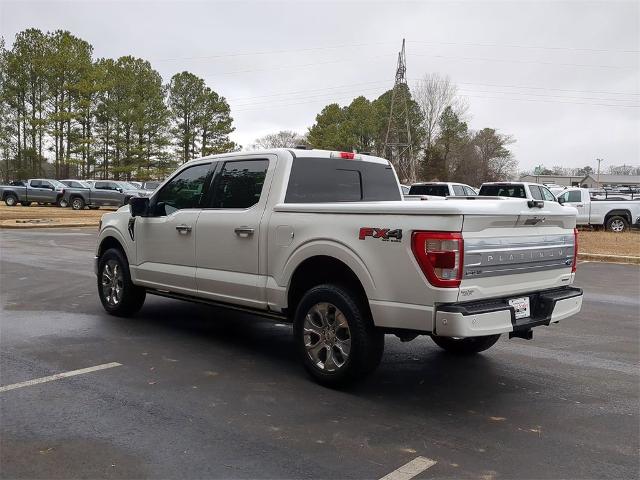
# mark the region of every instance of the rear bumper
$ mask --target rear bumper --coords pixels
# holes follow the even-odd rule
[[[469,337],[490,335],[506,333],[523,334],[535,327],[542,325],[549,325],[578,313],[581,309],[583,294],[581,288],[569,287],[560,288],[520,295],[518,297],[528,296],[530,300],[531,316],[525,318],[515,319],[515,309],[508,304],[508,300],[515,297],[502,298],[485,301],[439,305],[436,311],[434,330],[434,335],[449,337]]]

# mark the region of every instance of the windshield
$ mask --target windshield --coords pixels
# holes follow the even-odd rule
[[[444,197],[449,196],[449,192],[448,185],[412,185],[409,191],[409,195],[425,195],[442,196]]]
[[[57,180],[49,180],[54,187],[59,188],[64,188],[67,186],[61,182]]]
[[[498,185],[482,185],[480,189],[479,196],[495,196],[515,198],[526,198],[526,193],[523,185],[513,185],[505,184],[501,185],[497,184]]]
[[[136,187],[130,183],[126,182],[118,182],[121,187],[126,190],[137,190],[137,187]]]
[[[145,182],[143,186],[144,186],[145,189],[152,190],[156,189],[159,186],[161,182],[155,181],[148,181],[150,182]]]

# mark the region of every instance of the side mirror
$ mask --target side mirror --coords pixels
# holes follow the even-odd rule
[[[149,197],[132,197],[129,201],[130,213],[132,217],[141,216],[146,216],[148,212],[149,208]]]
[[[117,190],[119,193],[123,193],[123,189],[119,187],[118,186]]]
[[[564,197],[558,197],[557,202],[562,205],[566,202],[565,201]]]

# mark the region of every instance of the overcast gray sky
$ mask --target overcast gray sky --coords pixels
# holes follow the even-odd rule
[[[129,54],[150,60],[167,82],[173,74],[186,69],[206,79],[207,84],[229,100],[235,122],[234,140],[246,146],[259,136],[286,128],[304,133],[322,107],[334,101],[344,105],[360,93],[372,99],[392,87],[397,53],[403,37],[407,40],[407,74],[410,84],[429,71],[449,75],[470,103],[470,129],[492,127],[517,139],[512,148],[523,170],[538,165],[595,166],[597,156],[604,159],[603,166],[640,163],[640,2],[631,2],[406,2],[353,1],[349,2],[197,2],[189,1],[139,2],[109,1],[45,2],[0,0],[0,32],[10,46],[16,33],[31,26],[45,30],[66,29],[93,44],[95,57],[116,57]]]

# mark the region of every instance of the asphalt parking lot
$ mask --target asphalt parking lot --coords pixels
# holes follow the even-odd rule
[[[593,263],[579,264],[577,284],[586,290],[582,313],[555,326],[536,328],[533,341],[503,339],[491,350],[473,358],[455,358],[440,351],[428,337],[405,343],[388,336],[383,364],[368,381],[347,391],[332,391],[313,384],[296,361],[289,326],[234,312],[149,296],[140,314],[131,320],[106,316],[97,298],[92,263],[95,229],[0,231],[0,293],[2,301],[0,339],[0,385],[7,386],[65,372],[99,366],[95,371],[0,392],[0,475],[4,478],[380,478],[420,456],[436,462],[414,478],[639,478],[640,270],[638,266]]]

